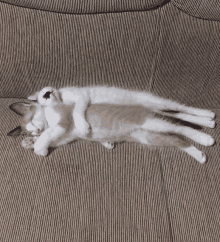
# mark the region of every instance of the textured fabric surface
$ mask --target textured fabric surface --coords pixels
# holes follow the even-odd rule
[[[196,17],[212,20],[220,20],[220,2],[217,0],[208,0],[210,1],[202,0],[198,0],[194,1],[188,0],[171,0],[172,3],[177,7],[187,13]]]
[[[78,14],[91,13],[116,12],[127,11],[141,11],[149,9],[155,7],[159,6],[159,5],[166,0],[137,0],[133,1],[127,0],[107,0],[109,1],[103,0],[61,0],[63,1],[55,0],[21,0],[23,1],[17,0],[1,0],[0,2],[8,3],[14,5],[23,7],[36,9],[56,12],[65,13],[74,13]]]
[[[171,237],[169,225],[169,218],[161,169],[160,158],[156,149],[146,149],[145,147],[133,144],[118,144],[114,150],[107,150],[101,144],[78,141],[56,149],[46,158],[37,157],[32,151],[25,150],[21,145],[21,137],[15,138],[2,135],[0,139],[0,189],[1,193],[0,200],[0,224],[1,228],[0,241],[7,241],[70,241],[89,241],[93,242],[102,241],[114,242],[119,241],[129,242],[138,241],[171,241]],[[8,105],[17,100],[5,99],[0,102]],[[11,112],[9,116],[17,116]]]
[[[216,21],[210,21],[198,19],[184,13],[176,8],[171,4],[167,4],[161,9],[160,34],[157,43],[154,69],[150,86],[150,90],[160,96],[176,100],[187,105],[204,108],[220,108],[219,93],[220,87],[220,41],[220,22]]]
[[[25,98],[31,93],[40,89],[47,85],[52,85],[56,87],[62,87],[68,85],[73,85],[84,86],[97,84],[98,85],[110,85],[121,86],[134,89],[147,90],[155,51],[155,43],[158,32],[157,28],[159,16],[159,10],[148,11],[144,12],[136,12],[111,14],[83,15],[66,15],[16,7],[2,3],[0,6],[1,17],[0,26],[0,46],[1,50],[0,55],[0,80],[1,86],[0,93],[0,97],[20,97]]]
[[[155,241],[173,242],[192,241],[207,242],[220,241],[220,192],[219,125],[220,121],[219,100],[220,87],[219,44],[219,22],[201,20],[184,13],[170,3],[152,11],[93,15],[68,15],[41,11],[0,3],[0,97],[0,105],[0,241],[51,241],[80,242],[85,241],[94,242],[101,241],[118,242]],[[135,144],[118,144],[114,150],[106,150],[101,144],[79,141],[52,150],[47,158],[38,157],[31,151],[24,150],[21,146],[22,137],[13,138],[5,135],[19,124],[19,117],[7,108],[10,104],[20,100],[12,97],[24,97],[48,84],[58,87],[69,85],[87,86],[94,84],[115,85],[119,87],[151,91],[163,97],[170,98],[189,105],[212,109],[216,114],[216,129],[203,129],[215,138],[216,144],[212,147],[196,146],[207,154],[208,160],[207,164],[201,165],[186,154],[174,148],[149,148]]]
[[[24,150],[21,146],[22,137],[6,137],[4,130],[0,137],[0,189],[1,193],[0,202],[1,206],[0,219],[0,225],[2,229],[0,237],[2,241],[85,241],[108,241],[112,242],[119,241],[153,241],[205,241],[218,241],[220,234],[219,225],[220,221],[219,200],[220,183],[219,178],[220,165],[219,158],[219,142],[212,147],[197,146],[207,154],[208,162],[203,166],[184,153],[174,148],[151,148],[136,144],[125,143],[116,145],[116,149],[108,150],[99,144],[82,141],[77,141],[71,144],[63,146],[51,151],[50,155],[46,158],[38,157],[31,151]],[[5,129],[9,130],[17,126],[18,122],[17,115],[5,109],[1,113],[5,118]],[[1,106],[8,106],[20,99],[0,99]],[[214,130],[204,129],[219,141],[219,126]],[[217,125],[220,121],[220,110],[214,110],[216,114]]]

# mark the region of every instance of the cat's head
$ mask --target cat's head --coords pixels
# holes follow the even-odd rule
[[[52,87],[44,87],[41,91],[37,92],[34,94],[28,97],[29,100],[36,101],[41,105],[44,106],[48,106],[59,103],[62,101],[60,95],[59,91],[56,89]]]
[[[47,127],[47,123],[44,114],[42,107],[37,103],[32,103],[16,102],[18,103],[13,103],[9,108],[17,114],[21,116],[21,125],[11,131],[6,135],[11,136],[17,136],[25,134],[29,135],[36,136],[40,135]]]

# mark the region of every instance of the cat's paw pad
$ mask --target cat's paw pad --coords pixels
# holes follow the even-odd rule
[[[108,149],[113,149],[114,147],[114,143],[109,142],[105,142],[101,144],[103,144],[103,146],[104,146]]]
[[[47,156],[48,152],[48,150],[46,149],[34,149],[35,154],[37,154],[39,156],[45,156],[43,157]]]
[[[34,137],[29,137],[25,138],[22,142],[22,146],[26,149],[34,149],[34,141],[35,143]]]

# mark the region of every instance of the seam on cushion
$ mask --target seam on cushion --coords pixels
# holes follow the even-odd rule
[[[159,56],[160,48],[161,37],[162,33],[161,29],[162,25],[161,23],[162,19],[162,6],[160,6],[158,19],[156,25],[156,31],[158,34],[156,38],[155,45],[155,55],[153,59],[151,69],[151,73],[149,85],[149,91],[153,91],[152,90],[154,83],[154,77],[157,65],[157,61]]]
[[[156,153],[159,161],[160,170],[161,178],[162,188],[161,188],[165,203],[167,213],[168,223],[169,231],[171,239],[171,242],[173,242],[174,241],[172,227],[171,223],[171,219],[169,207],[168,202],[168,196],[167,191],[165,185],[164,173],[163,170],[161,157],[159,153],[158,149],[156,149]]]
[[[49,12],[54,13],[69,15],[89,15],[106,14],[118,13],[135,12],[144,12],[154,10],[158,8],[162,5],[164,5],[162,2],[160,5],[156,6],[153,5],[148,8],[149,9],[139,10],[132,10],[116,11],[97,12],[91,13],[73,13],[58,11],[49,10],[32,7],[29,7],[21,6],[11,3],[3,2],[5,1],[0,0],[0,4],[2,3],[8,5],[9,5],[20,8],[36,10],[37,11]]]
[[[175,0],[171,0],[171,3],[180,11],[181,11],[190,16],[196,18],[206,21],[220,22],[220,19],[211,19],[207,17],[204,17],[200,16],[196,13],[198,13],[199,6],[198,8],[194,8],[196,9],[195,12],[191,12],[187,11],[187,8],[184,8],[183,5],[178,4]]]

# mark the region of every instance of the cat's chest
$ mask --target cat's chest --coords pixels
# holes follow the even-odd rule
[[[57,124],[61,122],[62,118],[61,114],[57,112],[55,112],[57,111],[53,109],[55,108],[47,107],[44,109],[46,120],[47,122],[50,127],[56,126]]]

